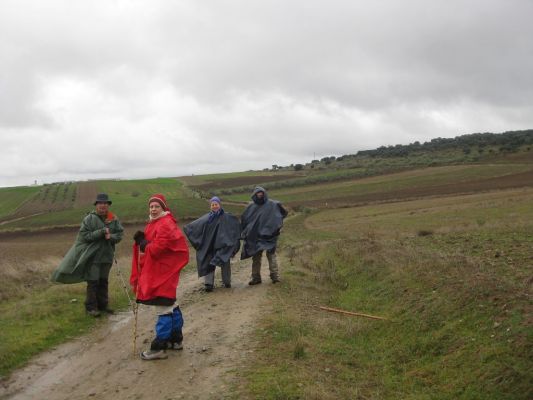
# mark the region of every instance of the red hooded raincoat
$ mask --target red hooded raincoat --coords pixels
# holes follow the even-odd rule
[[[189,252],[185,237],[177,225],[176,220],[169,212],[167,215],[149,222],[146,226],[144,231],[146,240],[150,243],[146,246],[144,253],[139,253],[139,246],[134,245],[130,283],[136,295],[137,302],[152,305],[173,305],[176,299],[176,290],[178,285],[180,271],[189,262]]]

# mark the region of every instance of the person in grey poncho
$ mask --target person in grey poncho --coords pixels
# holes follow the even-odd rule
[[[97,195],[95,204],[95,210],[87,214],[83,220],[75,243],[67,253],[57,269],[53,272],[51,280],[55,282],[71,284],[86,281],[87,287],[85,305],[87,314],[94,317],[99,317],[101,312],[114,313],[108,306],[108,279],[114,256],[115,246],[123,237],[123,227],[116,216],[108,209],[112,203],[107,194],[102,193]]]
[[[270,277],[273,283],[279,282],[279,276],[277,260],[275,252],[278,238],[283,224],[283,219],[287,216],[287,212],[280,202],[269,199],[267,193],[263,187],[256,187],[251,197],[253,202],[248,205],[241,217],[241,236],[244,240],[243,247],[241,253],[241,259],[252,257],[252,275],[249,285],[255,285],[262,282],[260,270],[261,270],[261,265],[262,254],[265,250],[269,265]]]
[[[215,196],[210,201],[210,207],[211,211],[198,219],[184,226],[184,232],[191,244],[196,249],[196,255],[198,274],[199,277],[204,277],[205,290],[210,293],[214,288],[215,267],[220,265],[223,284],[227,288],[231,288],[231,269],[230,260],[238,251],[240,247],[240,225],[237,217],[224,211],[219,198]]]

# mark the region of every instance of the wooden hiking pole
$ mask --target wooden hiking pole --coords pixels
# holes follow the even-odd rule
[[[384,320],[388,320],[387,318],[360,313],[354,312],[338,309],[323,306],[319,306],[320,309],[332,312],[334,312],[349,315],[358,316],[373,319]]]
[[[136,347],[137,329],[138,315],[139,307],[138,305],[135,301],[133,304],[134,319],[133,340],[133,356],[135,357],[137,352]],[[135,287],[135,299],[139,298],[138,297],[138,291],[140,275],[140,256],[141,252],[140,249],[140,245],[136,247],[138,252],[137,257],[137,263],[136,267],[137,271],[137,281]]]
[[[128,287],[127,286],[119,266],[116,258],[114,259],[115,265],[115,269],[116,267],[118,277],[122,284],[124,290],[128,299],[128,303],[134,314],[134,308],[134,303],[131,298]]]

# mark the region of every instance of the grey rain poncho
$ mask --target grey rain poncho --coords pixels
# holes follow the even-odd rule
[[[278,237],[283,224],[283,219],[287,216],[287,212],[280,202],[268,199],[266,191],[261,187],[256,187],[253,192],[252,197],[253,203],[249,204],[241,216],[241,236],[244,240],[243,247],[241,253],[241,259],[245,259],[253,256],[260,251],[265,250],[273,250],[276,246]],[[262,191],[264,194],[264,202],[260,203],[255,195]]]
[[[183,230],[189,241],[196,251],[196,258],[199,277],[205,276],[214,270],[217,265],[220,266],[229,262],[230,258],[237,253],[240,247],[240,226],[238,218],[231,214],[224,212],[222,208],[219,214],[214,217],[210,223],[210,212],[204,215],[198,219],[184,226]]]

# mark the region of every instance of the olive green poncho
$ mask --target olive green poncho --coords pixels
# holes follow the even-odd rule
[[[83,220],[75,243],[69,250],[60,264],[57,269],[53,272],[51,280],[54,282],[65,283],[76,283],[91,280],[97,280],[98,277],[90,276],[91,266],[94,264],[112,264],[114,258],[115,244],[121,241],[123,234],[123,228],[116,216],[109,211],[105,219],[97,215],[95,211],[91,211]],[[109,240],[105,240],[105,227],[109,228],[111,235]]]

